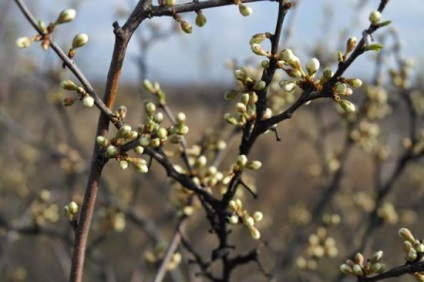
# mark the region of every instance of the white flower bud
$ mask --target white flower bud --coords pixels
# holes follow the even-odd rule
[[[237,165],[241,166],[239,167],[244,167],[247,163],[248,159],[247,159],[246,155],[242,154],[243,155],[239,155],[237,159]]]
[[[106,154],[111,157],[116,155],[118,154],[118,150],[116,146],[112,145],[109,145],[106,149]]]
[[[33,40],[31,38],[27,37],[21,37],[16,40],[16,45],[20,48],[26,48],[30,46],[32,44]]]
[[[252,44],[251,47],[252,52],[257,55],[264,56],[268,55],[266,54],[268,53],[264,50],[262,48],[259,44]]]
[[[369,15],[369,19],[372,24],[375,24],[379,22],[381,18],[381,13],[378,11],[374,11]]]
[[[256,222],[260,222],[263,218],[263,213],[259,211],[255,211],[257,212],[254,212],[253,217],[254,221]]]
[[[351,102],[347,100],[340,100],[339,102],[338,100],[338,104],[342,107],[341,108],[347,112],[355,112],[356,108],[354,104]]]
[[[76,49],[81,47],[85,45],[88,41],[88,35],[84,33],[80,33],[82,34],[77,34],[74,38],[72,44],[72,49]]]
[[[124,170],[128,168],[128,162],[124,160],[122,160],[119,162],[120,168]]]
[[[311,58],[306,64],[306,69],[309,76],[313,76],[318,70],[320,66],[320,63],[318,59],[314,58]]]
[[[94,103],[94,98],[88,95],[84,97],[82,101],[83,102],[83,106],[87,108],[89,108],[93,107]]]
[[[261,235],[258,229],[253,226],[252,225],[249,229],[251,237],[255,240],[261,239],[260,238]]]
[[[76,16],[76,11],[73,9],[64,9],[59,15],[55,23],[57,24],[61,24],[69,22],[73,20]]]
[[[76,215],[78,212],[79,208],[76,202],[73,201],[69,203],[68,206],[69,213],[72,215]]]

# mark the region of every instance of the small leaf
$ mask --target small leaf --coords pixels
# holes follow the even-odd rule
[[[366,51],[374,51],[379,52],[383,47],[384,49],[384,45],[380,44],[371,44],[366,47]]]

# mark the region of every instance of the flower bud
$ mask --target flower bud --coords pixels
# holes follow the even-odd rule
[[[83,102],[83,106],[87,108],[89,108],[93,107],[94,103],[94,98],[88,95],[84,97],[82,101]]]
[[[123,125],[120,129],[119,127],[118,133],[117,131],[116,137],[125,137],[130,133],[132,129],[131,126],[127,125]]]
[[[383,251],[380,250],[380,251],[375,252],[371,258],[371,263],[375,263],[380,262],[383,256]]]
[[[64,9],[59,15],[55,23],[56,24],[61,24],[69,22],[73,20],[76,16],[76,11],[73,9]]]
[[[320,63],[318,59],[314,58],[313,58],[307,62],[305,67],[306,67],[307,72],[309,76],[313,76],[318,70],[320,66]]]
[[[156,111],[156,107],[154,103],[150,102],[149,102],[145,104],[145,110],[148,116],[152,116],[155,112]]]
[[[111,157],[117,155],[118,153],[118,149],[117,147],[113,145],[109,145],[106,149],[106,152],[107,156]]]
[[[326,67],[323,71],[323,77],[327,79],[331,78],[333,75],[333,74],[332,70],[328,67]]]
[[[254,226],[255,221],[254,220],[252,217],[248,216],[248,217],[244,219],[245,224],[248,226]]]
[[[269,60],[263,60],[261,63],[262,68],[266,69],[270,67],[270,65]]]
[[[341,100],[337,102],[339,103],[339,104],[342,108],[344,110],[347,112],[355,112],[356,108],[354,104],[351,102],[347,100]]]
[[[346,84],[339,82],[338,81],[335,85],[335,89],[334,89],[337,94],[343,94],[345,92],[346,88]]]
[[[249,162],[247,165],[247,167],[251,169],[256,170],[261,169],[259,168],[263,165],[262,164],[260,161],[254,160],[256,161]]]
[[[353,268],[353,273],[357,276],[363,276],[364,274],[364,273],[361,266],[359,264],[355,264]]]
[[[160,139],[158,138],[153,138],[153,140],[152,138],[149,145],[153,148],[156,148],[160,146]]]
[[[177,115],[176,119],[178,123],[184,123],[186,120],[186,116],[184,112],[179,112]]]
[[[227,91],[224,96],[225,100],[227,101],[231,100],[241,93],[239,90],[229,90],[231,91]]]
[[[266,86],[266,82],[261,80],[259,81],[257,81],[254,86],[254,90],[256,91],[260,91],[264,90]]]
[[[262,220],[263,218],[263,213],[259,211],[257,211],[253,214],[253,218],[255,222],[258,222]]]
[[[280,89],[281,87],[285,92],[289,92],[293,91],[296,85],[294,82],[286,80],[283,80],[279,82]]]
[[[251,15],[253,12],[252,8],[249,7],[243,4],[239,4],[238,6],[240,14],[245,17]]]
[[[239,219],[238,215],[234,214],[232,214],[228,219],[229,223],[234,225],[237,224],[238,224],[239,220]]]
[[[381,13],[378,11],[374,11],[369,15],[369,19],[372,24],[376,24],[380,21],[381,17]]]
[[[267,52],[264,50],[262,48],[259,44],[252,44],[251,46],[251,50],[257,55],[263,56],[267,55]]]
[[[346,53],[350,53],[356,48],[357,44],[358,41],[356,37],[352,37],[348,39],[346,45]]]
[[[197,14],[195,21],[195,24],[199,27],[203,27],[207,22],[207,20],[203,13],[200,10]]]
[[[341,265],[340,265],[339,269],[342,273],[347,274],[353,274],[353,270],[352,267],[347,264],[343,264]]]
[[[68,206],[69,213],[72,215],[74,215],[78,214],[78,210],[79,208],[76,202],[73,201],[69,203]]]
[[[137,154],[143,154],[144,150],[144,147],[140,146],[136,146],[134,149],[134,152]]]
[[[148,171],[148,166],[144,163],[137,163],[135,164],[134,165],[135,168],[138,172],[143,173],[147,173]]]
[[[253,35],[249,42],[250,45],[255,44],[260,44],[266,37],[267,36],[263,33],[259,33],[254,35]]]
[[[290,49],[286,49],[282,50],[279,54],[279,58],[285,61],[289,61],[294,55],[293,51]]]
[[[285,69],[285,71],[290,77],[295,78],[300,78],[302,75],[301,71],[297,69]]]
[[[119,163],[121,169],[124,170],[128,168],[128,162],[124,160],[121,160]]]
[[[76,49],[81,47],[85,45],[88,41],[88,35],[84,33],[80,33],[82,34],[77,34],[73,39],[72,45],[72,49]]]
[[[65,80],[60,83],[60,87],[65,90],[69,90],[74,91],[78,90],[78,87],[73,81],[69,80]]]
[[[246,155],[242,154],[243,155],[239,155],[237,159],[237,165],[241,166],[239,167],[244,167],[247,163],[248,159],[247,159]]]
[[[410,230],[406,228],[400,228],[398,232],[398,233],[401,238],[410,242],[413,243],[415,242],[415,239]]]
[[[238,69],[234,71],[234,77],[237,79],[235,80],[243,81],[246,77],[246,73],[245,71],[241,69]]]
[[[348,84],[352,87],[354,88],[358,88],[362,86],[362,81],[359,79],[347,79],[346,82]]]
[[[169,7],[170,7],[174,6],[176,1],[174,0],[165,0],[165,5]]]
[[[181,28],[185,33],[190,34],[192,33],[192,27],[189,23],[185,21],[181,21],[180,24]]]
[[[258,229],[256,227],[252,226],[250,227],[249,228],[250,234],[253,239],[256,240],[260,239],[261,234],[260,233]]]
[[[101,146],[104,147],[108,146],[109,144],[109,142],[107,138],[103,136],[99,135],[101,136],[97,136],[96,139],[96,143]]]
[[[16,45],[20,48],[26,48],[30,46],[32,44],[33,40],[31,38],[27,37],[21,37],[16,40]]]

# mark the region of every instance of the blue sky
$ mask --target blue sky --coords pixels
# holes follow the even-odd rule
[[[194,27],[194,13],[181,15],[193,24],[193,33],[189,35],[183,33],[172,36],[153,45],[147,61],[150,72],[149,79],[172,82],[201,82],[226,83],[231,82],[231,74],[225,67],[225,62],[235,58],[239,63],[253,57],[248,42],[253,34],[266,31],[273,32],[277,5],[274,1],[248,4],[253,8],[253,14],[248,17],[241,17],[236,6],[208,9],[204,11],[208,21],[203,28]],[[350,36],[360,37],[362,31],[368,24],[368,14],[377,7],[379,1],[337,0],[303,0],[297,7],[293,29],[294,33],[284,48],[292,48],[304,62],[310,57],[306,51],[312,49],[317,42],[325,42],[332,54]],[[102,79],[106,77],[114,40],[111,23],[116,20],[123,25],[124,20],[117,17],[115,12],[118,7],[129,8],[136,1],[87,0],[80,3],[76,20],[67,26],[58,31],[57,40],[65,46],[72,40],[73,34],[83,32],[88,34],[90,39],[89,44],[78,52],[76,60],[90,79]],[[404,52],[408,57],[416,57],[418,64],[424,62],[424,37],[421,32],[424,27],[424,6],[422,0],[407,0],[403,1],[390,1],[383,15],[383,20],[393,20],[392,27],[396,28],[402,36]],[[137,44],[133,37],[123,71],[123,79],[134,82],[140,79],[133,58],[139,53]],[[55,13],[66,7],[66,1],[54,1],[42,0],[38,9],[44,5],[43,16],[51,19]],[[372,67],[366,55],[358,60],[354,66],[347,74],[358,75],[372,71]],[[163,28],[172,24],[172,19],[162,17],[155,21]],[[360,1],[367,3],[359,11],[355,8]],[[332,17],[325,13],[325,8],[332,7]],[[22,30],[28,30],[29,26],[22,22]],[[340,34],[344,30],[346,34],[341,41]],[[202,57],[206,67],[202,65],[198,57]],[[145,29],[147,21],[140,27]]]

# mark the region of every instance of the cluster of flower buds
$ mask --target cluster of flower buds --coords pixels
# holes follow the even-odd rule
[[[405,259],[407,262],[411,262],[420,261],[423,259],[424,255],[424,245],[422,241],[415,238],[410,230],[406,228],[400,228],[398,232],[398,234],[404,241],[403,246],[403,250],[405,253]]]
[[[340,271],[345,274],[350,274],[358,277],[362,277],[367,276],[379,274],[385,271],[385,264],[381,263],[383,256],[383,251],[380,250],[374,253],[370,259],[365,260],[363,255],[358,252],[353,260],[348,259],[344,264],[340,265]]]
[[[338,249],[336,245],[336,240],[332,237],[328,235],[328,229],[322,226],[317,228],[316,232],[309,235],[308,240],[307,257],[298,257],[296,260],[296,265],[301,269],[315,269],[318,265],[318,261],[325,257],[335,258],[338,254]],[[337,219],[338,215],[327,215],[325,220],[329,221],[325,224],[331,225],[338,224]]]
[[[259,230],[255,227],[255,223],[260,222],[263,218],[263,213],[259,211],[254,212],[253,215],[250,215],[247,210],[243,209],[243,205],[241,199],[236,199],[229,202],[229,207],[231,211],[231,215],[227,218],[230,224],[243,224],[247,226],[249,230],[251,237],[256,240],[260,239],[260,234]]]
[[[69,204],[64,207],[64,213],[71,223],[76,223],[78,219],[79,208],[77,203],[73,201],[72,200]]]
[[[256,103],[258,99],[258,95],[257,92],[263,91],[266,87],[266,82],[261,80],[255,80],[250,76],[248,71],[246,67],[242,67],[239,69],[234,70],[234,75],[235,79],[239,82],[242,87],[242,90],[231,90],[225,93],[225,98],[227,101],[235,98],[236,97],[240,98],[239,102],[235,104],[236,115],[233,115],[227,112],[224,116],[224,120],[230,124],[242,126],[246,124],[247,121],[251,121],[257,118],[256,111]],[[262,118],[266,119],[272,117],[272,110],[268,107],[263,114]]]
[[[380,129],[378,124],[376,123],[372,123],[365,120],[364,120],[359,123],[359,124],[358,128],[353,130],[350,134],[350,136],[355,143],[356,144],[360,146],[363,150],[367,152],[371,152],[378,144],[378,137],[380,133]]]
[[[70,22],[75,19],[76,15],[76,11],[73,9],[66,9],[61,11],[59,15],[55,21],[47,25],[43,21],[39,20],[37,26],[40,34],[32,37],[28,37],[26,36],[18,38],[16,42],[17,46],[21,48],[26,48],[30,46],[33,42],[37,41],[41,41],[41,45],[44,50],[46,50],[50,47],[51,41],[50,35],[54,30],[54,28],[58,25]],[[83,45],[79,46],[80,47]]]
[[[150,251],[145,252],[144,257],[144,258],[149,264],[154,265],[158,265],[163,261],[165,254],[165,250],[162,246],[158,246],[154,252]],[[178,267],[182,260],[182,256],[180,252],[175,252],[172,256],[167,265],[166,268],[169,271],[173,270]]]
[[[62,81],[60,85],[62,89],[70,91],[73,91],[77,93],[77,96],[73,97],[68,97],[64,99],[63,98],[62,104],[65,106],[70,106],[74,104],[77,100],[82,100],[83,106],[89,108],[93,107],[94,103],[95,103],[94,98],[90,96],[86,90],[81,86],[77,86],[73,81],[69,80],[64,80],[66,81]]]
[[[50,203],[49,201],[51,198],[51,192],[47,190],[41,190],[37,198],[31,205],[32,219],[35,225],[42,226],[50,222],[51,223],[57,222],[60,216],[59,213],[59,207],[54,203]]]

